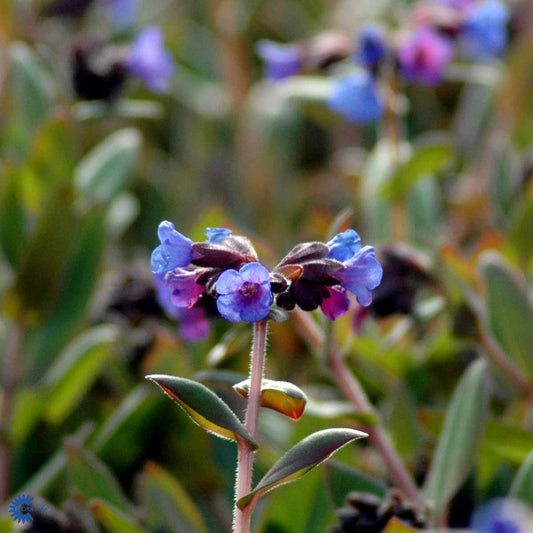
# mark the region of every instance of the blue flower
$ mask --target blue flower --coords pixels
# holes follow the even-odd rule
[[[257,55],[265,62],[265,75],[272,81],[279,81],[283,79],[298,74],[302,68],[301,48],[297,45],[288,45],[280,44],[267,40],[262,40],[257,43],[256,48]]]
[[[371,290],[376,288],[381,282],[383,274],[383,270],[381,265],[375,257],[375,249],[370,246],[365,246],[357,252],[354,256],[344,263],[344,268],[332,275],[340,282],[341,286],[354,294],[360,305],[367,306],[371,304],[372,300],[372,295]]]
[[[192,256],[192,241],[175,230],[174,223],[167,221],[162,221],[158,228],[158,236],[161,243],[153,252],[151,258],[152,269],[154,274],[162,274],[179,267],[185,267],[191,262]]]
[[[507,499],[495,499],[476,510],[473,516],[471,526],[473,533],[527,533],[531,531],[530,527],[533,522],[533,512],[522,502],[517,500]]]
[[[398,52],[398,59],[402,73],[407,80],[421,83],[431,85],[438,83],[441,79],[445,68],[452,58],[453,54],[453,49],[450,41],[429,27],[421,27],[405,41]]]
[[[153,26],[145,28],[138,33],[131,47],[127,61],[128,68],[131,74],[142,79],[146,86],[155,92],[161,93],[167,89],[169,81],[174,71],[174,63],[171,56],[164,47],[163,40],[163,35],[161,31],[158,27]]]
[[[356,231],[352,229],[349,229],[344,232],[338,234],[326,244],[330,250],[327,256],[342,262],[346,261],[354,256],[361,249],[360,238]]]
[[[357,71],[347,77],[335,81],[328,102],[328,106],[334,111],[340,113],[350,120],[356,123],[364,123],[376,120],[383,114],[383,103],[377,91],[376,85],[374,80],[370,73],[366,71]]]
[[[479,60],[496,56],[503,51],[507,43],[507,31],[506,27],[509,17],[509,11],[506,5],[498,0],[485,0],[473,4],[466,14],[461,42],[464,55],[471,60]]]
[[[381,27],[374,25],[368,25],[361,29],[358,35],[358,45],[355,60],[362,65],[371,68],[375,66],[387,53],[387,46],[383,29]]]
[[[264,319],[268,316],[273,299],[270,284],[269,272],[262,264],[255,262],[250,262],[241,267],[239,271],[231,269],[225,271],[221,274],[216,282],[215,289],[218,294],[217,303],[218,310],[223,317],[232,322],[237,322],[241,320],[248,322],[255,322]]]
[[[126,27],[132,25],[138,17],[139,0],[104,0],[107,6],[111,20],[117,27]]]
[[[207,238],[207,242],[214,244],[220,244],[224,239],[232,234],[232,230],[225,228],[207,227],[205,231],[205,235]]]

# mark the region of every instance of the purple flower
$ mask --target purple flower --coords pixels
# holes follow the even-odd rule
[[[205,287],[196,283],[198,277],[198,273],[193,271],[188,271],[180,268],[176,268],[166,274],[165,279],[170,295],[170,299],[173,305],[179,308],[191,308],[205,291]]]
[[[164,310],[169,317],[176,319],[180,317],[180,310],[172,303],[169,290],[167,285],[164,280],[165,276],[164,274],[153,274],[154,285],[156,290],[156,296],[157,300],[160,305]]]
[[[371,290],[377,287],[381,282],[383,271],[382,267],[375,257],[375,251],[373,247],[369,246],[365,246],[357,252],[354,256],[344,263],[344,268],[333,274],[333,275],[340,283],[342,287],[355,294],[356,298],[360,305],[367,306],[371,304],[372,300],[372,295]]]
[[[231,269],[224,271],[216,282],[215,289],[218,294],[217,305],[218,310],[223,317],[232,322],[237,322],[241,320],[248,322],[255,322],[264,319],[268,316],[273,297],[270,286],[269,272],[262,264],[255,262],[245,264],[239,271]]]
[[[377,91],[376,85],[374,80],[370,73],[366,71],[357,71],[347,77],[335,81],[333,88],[328,101],[328,106],[334,111],[340,113],[350,120],[356,123],[364,123],[376,120],[383,114],[383,103]]]
[[[162,274],[179,267],[185,267],[191,262],[192,256],[192,241],[175,230],[174,223],[167,221],[162,221],[158,228],[158,236],[161,243],[153,252],[151,258],[152,269],[155,274]]]
[[[328,256],[341,262],[346,261],[354,256],[361,249],[360,238],[356,231],[352,229],[349,229],[344,232],[338,234],[326,244],[329,248]]]
[[[531,524],[533,524],[533,513],[525,504],[520,501],[509,499],[496,499],[479,508],[474,514],[471,525],[473,533],[527,533],[531,531]]]
[[[123,27],[130,26],[137,18],[138,14],[139,0],[103,0],[107,6],[110,17],[112,21],[116,26]]]
[[[358,45],[356,55],[356,61],[362,65],[372,69],[387,53],[387,46],[383,29],[381,27],[373,25],[367,25],[359,31],[358,40]]]
[[[453,54],[453,49],[450,41],[429,27],[424,27],[419,29],[404,42],[398,53],[398,58],[403,75],[408,80],[430,85],[436,84],[442,77],[445,68],[451,59]]]
[[[328,295],[323,300],[321,304],[321,309],[328,319],[332,321],[346,314],[349,308],[350,303],[349,298],[345,290],[342,287],[336,286],[326,288]]]
[[[195,307],[188,309],[180,309],[180,313],[181,319],[179,325],[179,333],[184,339],[193,342],[197,342],[203,340],[209,335],[210,327],[210,323],[202,307]]]
[[[167,89],[169,81],[174,71],[174,63],[171,56],[164,47],[163,40],[163,35],[161,31],[158,27],[153,26],[145,28],[138,33],[131,47],[127,61],[129,71],[133,75],[142,79],[146,86],[152,90],[159,93],[163,92]]]
[[[272,81],[279,81],[283,79],[298,74],[302,68],[301,48],[297,45],[288,45],[280,44],[267,40],[262,40],[257,43],[256,48],[257,55],[265,62],[265,75]]]
[[[207,238],[207,242],[214,244],[220,244],[224,239],[232,234],[232,230],[225,228],[207,227],[205,231],[205,235]]]
[[[504,49],[507,43],[507,31],[506,27],[509,17],[509,11],[506,5],[498,0],[483,0],[483,1],[475,3],[467,10],[461,39],[461,43],[464,55],[468,58],[474,60],[478,60],[492,57],[501,53]]]

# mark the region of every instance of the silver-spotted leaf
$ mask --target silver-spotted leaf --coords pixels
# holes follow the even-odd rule
[[[183,408],[193,421],[208,431],[224,438],[236,441],[240,437],[246,441],[252,449],[257,449],[257,443],[249,434],[244,426],[226,403],[207,387],[197,382],[184,378],[165,375],[150,375],[145,377],[157,384],[166,394]]]

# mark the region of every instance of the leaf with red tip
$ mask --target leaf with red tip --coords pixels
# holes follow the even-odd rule
[[[279,459],[264,476],[253,491],[237,501],[239,509],[244,509],[247,505],[252,504],[262,495],[278,486],[301,478],[311,470],[322,463],[338,450],[353,440],[369,436],[367,434],[356,430],[345,428],[332,428],[313,433],[298,443]]]
[[[208,431],[223,438],[236,441],[239,437],[247,441],[251,449],[257,449],[258,445],[249,434],[244,426],[226,403],[207,387],[197,382],[184,378],[165,375],[149,375],[145,377],[154,382],[172,399],[180,405],[194,422]]]
[[[305,393],[295,385],[291,383],[283,381],[277,381],[264,379],[262,382],[261,393],[261,406],[272,409],[281,413],[292,419],[297,420],[302,416],[307,400]],[[233,387],[238,393],[247,399],[251,380],[247,379],[236,384]]]

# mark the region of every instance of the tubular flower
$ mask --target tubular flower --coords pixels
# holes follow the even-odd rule
[[[137,34],[131,47],[127,61],[128,68],[131,74],[141,79],[147,87],[155,92],[160,93],[166,91],[170,79],[174,72],[174,62],[168,51],[164,48],[163,35],[159,27],[152,26],[143,29]]]
[[[476,60],[481,60],[496,56],[503,51],[507,43],[507,30],[506,26],[509,18],[509,11],[506,5],[498,0],[483,0],[483,1],[472,4],[466,12],[461,42],[464,55],[469,59]]]
[[[330,109],[345,116],[349,120],[356,123],[366,123],[376,120],[382,116],[384,109],[382,100],[377,90],[375,81],[371,74],[364,70],[355,72],[347,77],[336,80],[333,85],[332,91],[328,100],[328,105]]]
[[[453,54],[453,49],[450,41],[429,27],[422,27],[415,32],[411,37],[404,42],[402,47],[398,50],[398,58],[402,72],[406,79],[428,85],[434,85],[441,80],[445,68],[452,58]]]
[[[268,316],[273,299],[270,284],[269,272],[261,263],[253,262],[246,264],[238,271],[232,269],[224,271],[216,282],[215,289],[218,294],[217,305],[218,310],[223,317],[232,322],[237,322],[241,320],[248,322],[254,322],[262,320]]]
[[[151,258],[152,269],[155,274],[162,274],[174,269],[174,268],[187,266],[191,262],[192,256],[192,241],[175,230],[174,224],[168,221],[164,221],[159,225],[158,234],[161,244],[153,252]]]
[[[165,282],[170,292],[170,299],[173,305],[179,308],[191,308],[198,300],[205,290],[205,286],[199,285],[197,281],[199,273],[192,271],[188,271],[180,268],[176,268],[165,275]]]
[[[258,56],[264,61],[265,67],[265,75],[270,80],[276,82],[297,74],[302,70],[302,66],[301,49],[299,45],[286,45],[267,40],[262,40],[257,43],[256,50]]]
[[[367,25],[358,33],[358,47],[356,53],[356,61],[363,66],[370,68],[374,68],[387,53],[387,45],[384,32],[381,27],[374,25]]]

